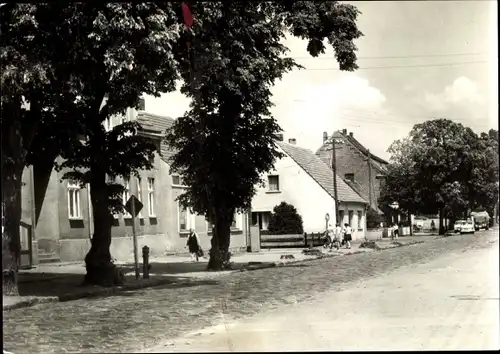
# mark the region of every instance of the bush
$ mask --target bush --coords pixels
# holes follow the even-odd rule
[[[373,208],[369,208],[366,215],[367,221],[367,227],[368,229],[375,228],[379,228],[380,224],[383,220],[382,216],[377,213]]]
[[[289,234],[303,234],[303,223],[302,218],[297,212],[296,208],[292,205],[282,202],[282,203],[274,207],[273,212],[270,217],[269,222],[268,229],[270,234],[280,235]]]

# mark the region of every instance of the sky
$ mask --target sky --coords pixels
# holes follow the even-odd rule
[[[313,58],[306,51],[307,42],[293,37],[284,38],[283,42],[291,51],[287,54],[307,69],[290,71],[272,88],[274,106],[271,111],[284,131],[285,141],[295,137],[297,145],[316,151],[321,145],[323,132],[330,134],[335,130],[346,129],[375,155],[389,160],[388,149],[392,142],[408,135],[414,124],[436,118],[447,118],[471,128],[477,133],[498,128],[498,88],[497,1],[477,0],[473,1],[363,1],[352,2],[361,12],[357,23],[364,36],[356,41],[359,69],[354,72],[340,72],[331,47],[321,57]],[[182,115],[188,108],[189,100],[178,91],[157,98],[146,96],[146,111],[175,118]]]

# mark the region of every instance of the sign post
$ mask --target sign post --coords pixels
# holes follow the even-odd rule
[[[135,223],[137,214],[140,212],[143,207],[143,205],[133,193],[125,205],[125,209],[131,214],[132,218],[132,226],[133,240],[134,252],[135,270],[135,274],[137,280],[140,276],[139,267],[139,262],[138,245],[136,231],[136,227]],[[135,187],[135,182],[134,185]]]

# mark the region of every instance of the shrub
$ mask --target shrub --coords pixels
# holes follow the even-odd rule
[[[368,229],[373,228],[378,228],[383,220],[382,216],[377,213],[373,208],[369,208],[366,215],[367,221],[367,227]]]
[[[282,203],[274,207],[273,212],[270,217],[269,222],[268,229],[270,234],[280,235],[289,234],[303,234],[303,223],[302,218],[297,212],[296,208],[292,205],[282,202]]]

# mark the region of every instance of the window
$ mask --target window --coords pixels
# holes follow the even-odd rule
[[[151,217],[155,217],[155,200],[154,191],[155,193],[154,185],[155,181],[154,178],[148,178],[148,204],[149,216]]]
[[[181,176],[177,175],[172,175],[172,184],[176,186],[183,186],[184,184],[184,182]]]
[[[346,173],[345,175],[345,179],[349,181],[354,182],[354,173]]]
[[[353,213],[354,215],[353,211],[348,211],[348,225],[352,227],[351,228],[353,227]]]
[[[67,187],[68,191],[68,213],[69,219],[81,219],[81,213],[80,190],[80,186],[74,181],[68,181]]]
[[[340,226],[343,226],[344,222],[344,212],[343,210],[339,210],[339,218],[338,222]]]
[[[141,182],[142,182],[141,178],[137,178],[137,196],[138,200],[142,203],[142,193]],[[142,211],[144,208],[144,206],[138,214],[139,219],[140,218],[143,218],[143,214]]]
[[[190,212],[190,210],[183,207],[178,203],[177,202],[178,208],[178,218],[179,232],[188,232],[191,228],[195,229],[195,216],[194,214]]]
[[[358,217],[358,230],[362,230],[363,228],[362,220],[363,216],[363,212],[362,211],[358,211],[357,213]]]
[[[279,191],[279,176],[275,175],[269,175],[268,178],[269,191]]]
[[[125,189],[124,190],[122,193],[122,201],[123,205],[125,205],[130,197],[130,185],[129,180],[128,178],[124,178],[124,185],[123,185]],[[125,210],[124,211],[124,218],[130,218],[132,217],[130,213]]]

